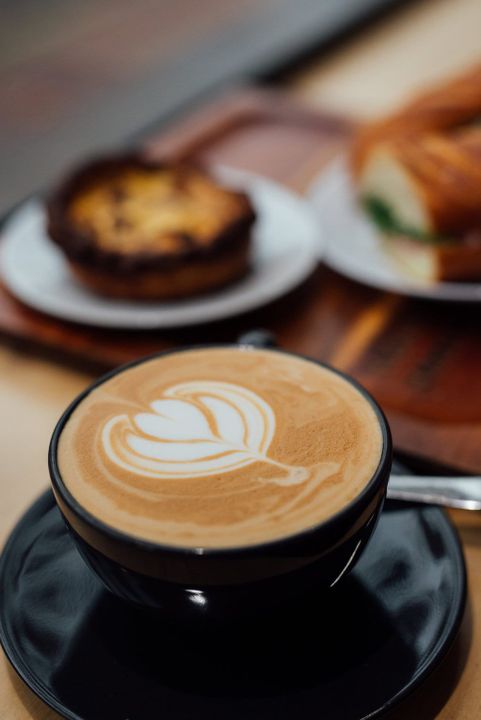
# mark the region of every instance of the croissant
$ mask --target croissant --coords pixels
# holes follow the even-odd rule
[[[412,271],[426,279],[437,280],[481,279],[481,65],[466,74],[417,98],[394,115],[361,129],[354,141],[351,157],[351,167],[361,198],[371,215],[391,241],[390,248]]]

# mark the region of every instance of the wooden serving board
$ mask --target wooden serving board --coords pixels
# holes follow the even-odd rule
[[[58,321],[24,307],[0,287],[0,333],[4,340],[56,358],[101,370],[154,351],[178,345],[235,340],[244,331],[261,326],[276,333],[280,346],[324,360],[356,376],[375,396],[389,416],[397,449],[471,471],[481,472],[481,336],[479,329],[480,308],[411,300],[358,285],[321,266],[301,288],[273,304],[238,318],[203,326],[165,331],[131,332],[96,329]],[[349,121],[297,106],[285,96],[272,91],[246,89],[222,98],[145,143],[152,154],[194,157],[213,162],[219,162],[259,172],[302,192],[323,166],[348,145],[353,126]]]

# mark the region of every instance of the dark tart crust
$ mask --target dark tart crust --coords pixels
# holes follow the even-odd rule
[[[154,161],[137,154],[128,154],[97,159],[85,165],[64,180],[47,201],[48,231],[51,238],[64,252],[75,275],[96,292],[117,297],[145,299],[185,297],[210,290],[234,281],[248,270],[251,228],[255,220],[255,212],[246,194],[223,187],[198,165],[183,163]]]

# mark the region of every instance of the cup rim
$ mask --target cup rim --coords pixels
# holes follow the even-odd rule
[[[389,476],[392,459],[392,438],[388,422],[378,403],[366,389],[352,377],[342,371],[316,359],[299,353],[275,347],[260,347],[250,343],[235,342],[231,343],[206,343],[198,345],[190,345],[159,351],[120,365],[102,375],[89,385],[70,403],[57,422],[50,440],[48,452],[48,465],[52,486],[72,513],[96,531],[105,535],[114,541],[130,545],[149,554],[161,551],[166,554],[194,556],[223,557],[239,554],[256,554],[271,550],[278,550],[286,546],[306,541],[322,530],[327,532],[352,514],[358,506],[364,506],[377,491],[387,473]],[[58,444],[63,430],[70,417],[83,400],[98,387],[113,377],[141,364],[163,356],[195,350],[212,349],[249,349],[288,355],[310,362],[335,373],[354,387],[367,401],[375,412],[381,430],[382,442],[381,453],[378,464],[369,481],[357,495],[343,508],[326,519],[292,534],[257,543],[224,547],[184,546],[157,542],[128,534],[104,522],[84,508],[72,494],[63,481],[57,461]]]

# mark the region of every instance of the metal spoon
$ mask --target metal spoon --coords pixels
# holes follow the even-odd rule
[[[476,476],[454,477],[444,477],[397,475],[392,474],[389,482],[387,492],[387,497],[392,499],[438,505],[469,510],[481,510],[481,477]]]

